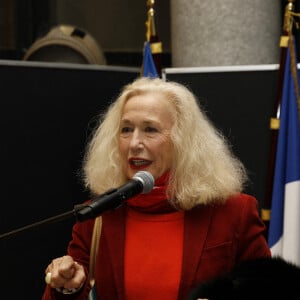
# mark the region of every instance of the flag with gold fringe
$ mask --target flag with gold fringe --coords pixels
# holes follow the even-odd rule
[[[280,107],[280,123],[277,147],[272,197],[270,225],[269,229],[268,242],[273,256],[279,256],[300,266],[300,133],[299,110],[299,88],[297,62],[294,38],[290,36],[289,46],[287,50],[287,55],[284,74],[284,79],[282,97]]]

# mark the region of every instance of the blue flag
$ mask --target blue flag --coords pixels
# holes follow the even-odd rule
[[[150,45],[151,44],[147,41],[145,44],[144,48],[143,61],[143,76],[146,77],[159,77],[158,73],[156,69],[155,63],[154,63]]]
[[[280,256],[300,266],[300,128],[297,98],[296,95],[295,84],[299,87],[298,82],[293,80],[291,66],[291,52],[289,48],[288,49],[284,75],[283,92],[280,107],[280,124],[277,147],[274,179],[273,186],[270,224],[268,242],[273,256]]]

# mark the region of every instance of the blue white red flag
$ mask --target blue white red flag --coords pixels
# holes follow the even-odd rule
[[[273,256],[279,256],[300,266],[300,130],[299,113],[296,90],[299,85],[297,80],[293,80],[291,65],[291,52],[288,48],[284,77],[282,97],[280,107],[280,125],[278,139],[272,197],[271,214],[268,241]],[[298,73],[296,70],[294,75]]]

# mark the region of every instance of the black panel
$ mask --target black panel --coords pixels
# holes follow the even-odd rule
[[[74,205],[87,199],[88,195],[84,190],[78,174],[86,141],[98,115],[117,95],[124,84],[130,82],[139,75],[139,70],[128,71],[115,68],[90,66],[68,66],[58,67],[53,64],[29,62],[0,62],[0,86],[1,90],[0,113],[1,147],[0,147],[2,207],[0,214],[0,234],[73,209]],[[266,70],[171,73],[167,73],[167,78],[187,84],[197,95],[201,104],[217,127],[223,131],[233,145],[234,152],[242,159],[249,171],[252,183],[247,190],[261,201],[264,195],[269,148],[269,121],[273,107],[277,86],[277,70]],[[40,300],[44,287],[44,270],[51,259],[64,254],[71,232],[71,227],[75,221],[72,217],[57,223],[47,225],[0,240],[1,264],[3,274],[1,283],[3,299],[25,299]]]
[[[269,127],[270,119],[275,106],[275,98],[277,90],[278,71],[270,66],[264,70],[257,70],[232,68],[232,71],[218,71],[212,72],[206,71],[192,72],[190,71],[166,74],[167,79],[177,81],[186,84],[197,96],[201,105],[215,125],[222,131],[229,140],[235,153],[244,163],[248,170],[251,181],[245,191],[256,196],[262,205],[265,196],[266,180],[270,147],[270,131]]]
[[[52,65],[27,62],[0,63],[0,83],[1,99],[0,104],[1,140],[0,153],[1,179],[0,183],[1,191],[0,234],[28,225],[74,209],[74,205],[87,199],[88,195],[81,184],[79,173],[85,144],[97,117],[117,95],[124,84],[130,82],[139,75],[138,71],[119,70],[107,67],[104,69],[96,67],[49,67]],[[59,222],[16,234],[0,240],[1,264],[2,299],[23,299],[40,300],[44,286],[44,269],[53,258],[65,254],[66,247],[71,235],[71,227],[75,221],[75,216]]]

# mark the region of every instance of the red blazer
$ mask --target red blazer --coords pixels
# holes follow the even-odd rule
[[[257,201],[254,197],[244,194],[229,198],[224,205],[202,205],[185,212],[184,227],[183,263],[178,300],[186,299],[189,291],[202,281],[210,279],[230,271],[236,264],[244,260],[262,257],[270,257],[271,253],[264,236],[265,227],[258,213]],[[101,300],[124,300],[124,257],[125,219],[126,205],[113,211],[103,213],[103,223],[102,232],[97,260],[97,267],[95,273],[97,292]],[[81,223],[76,223],[73,229],[73,238],[68,247],[68,254],[88,269],[89,255],[92,230],[94,221],[90,220]],[[87,283],[81,291],[73,295],[64,296],[47,286],[44,293],[42,300],[59,299],[67,299],[86,300],[89,287]]]

